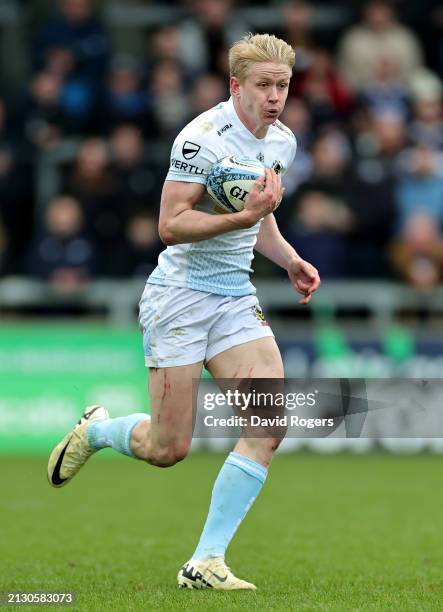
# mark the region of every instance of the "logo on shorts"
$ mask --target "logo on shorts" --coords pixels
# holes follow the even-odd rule
[[[197,154],[201,148],[200,145],[198,145],[189,141],[185,141],[182,148],[182,153],[184,158],[188,160],[194,158]]]
[[[256,319],[259,320],[262,326],[269,326],[268,322],[266,320],[262,310],[259,306],[256,305],[251,308],[251,310]]]

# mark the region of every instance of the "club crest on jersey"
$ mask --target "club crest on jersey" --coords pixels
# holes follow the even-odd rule
[[[272,164],[272,167],[276,173],[276,174],[280,174],[281,173],[283,169],[283,165],[282,164],[279,160],[275,160]]]
[[[260,162],[264,163],[264,157],[263,153],[259,152],[261,153],[258,153],[256,157]]]
[[[196,156],[200,149],[200,145],[198,145],[189,141],[185,141],[182,148],[182,153],[184,158],[188,160],[192,159]]]

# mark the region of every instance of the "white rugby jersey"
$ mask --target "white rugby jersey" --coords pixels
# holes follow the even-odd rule
[[[296,141],[292,132],[278,120],[269,127],[265,138],[258,139],[246,128],[237,115],[231,98],[195,118],[179,133],[172,147],[170,166],[166,180],[206,184],[208,172],[214,162],[229,155],[245,156],[259,159],[267,167],[273,167],[283,174],[293,161],[296,150]],[[255,293],[255,289],[250,280],[253,251],[260,226],[260,222],[251,228],[234,230],[209,239],[196,242],[169,246],[160,254],[158,265],[148,279],[149,283],[171,286],[179,286],[222,295],[239,296]],[[214,201],[207,194],[195,208],[210,214],[216,214]]]

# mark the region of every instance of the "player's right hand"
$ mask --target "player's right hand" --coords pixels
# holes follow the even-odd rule
[[[281,184],[281,177],[272,169],[266,167],[264,176],[257,179],[254,183],[246,199],[243,212],[251,222],[251,226],[267,215],[273,212],[278,206],[283,196],[284,190]]]

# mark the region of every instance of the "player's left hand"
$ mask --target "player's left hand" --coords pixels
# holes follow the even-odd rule
[[[307,304],[311,299],[313,293],[317,290],[320,285],[320,279],[319,274],[316,268],[308,262],[300,258],[293,262],[288,269],[289,278],[292,284],[297,291],[304,296],[299,302],[301,304]]]

